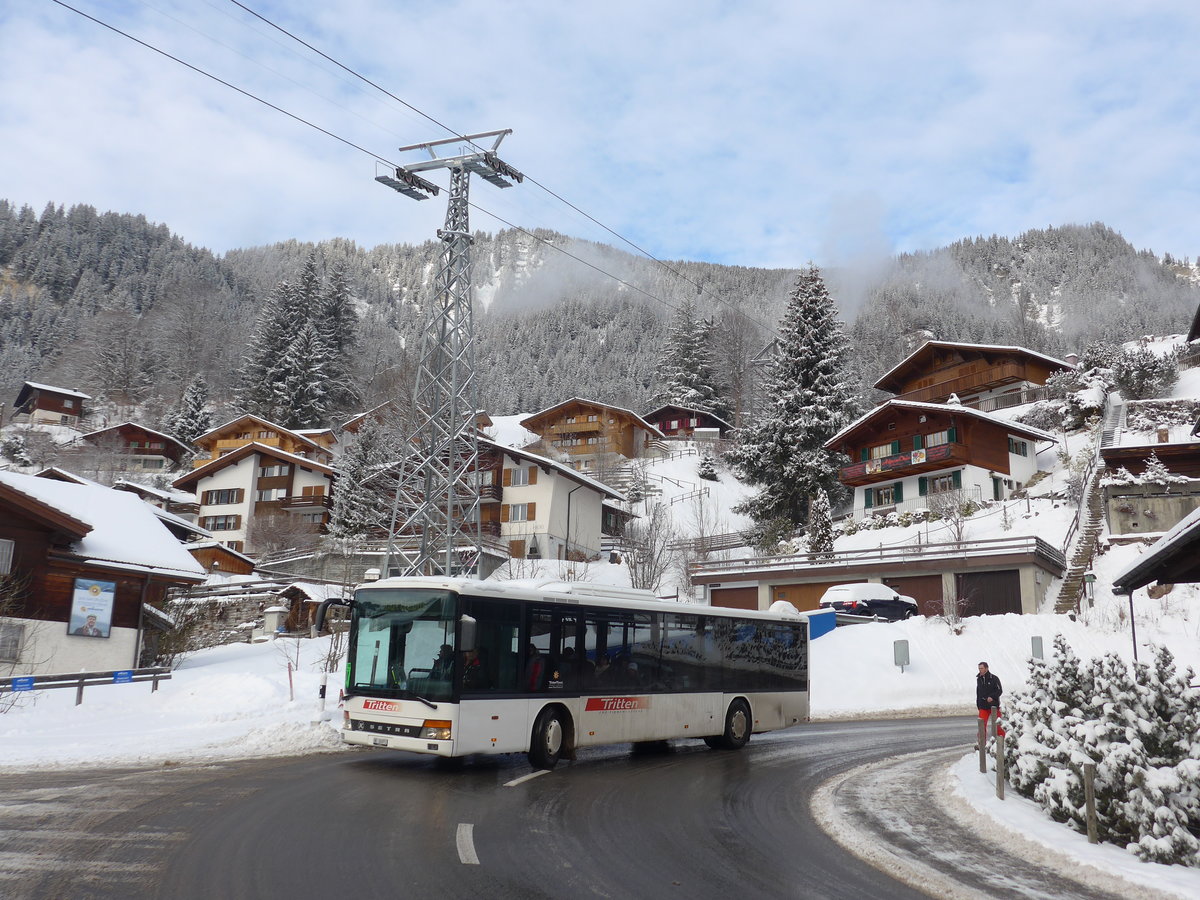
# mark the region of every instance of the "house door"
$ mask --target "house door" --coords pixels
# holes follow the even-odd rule
[[[993,615],[1022,612],[1019,570],[1007,570],[998,572],[964,573],[956,574],[956,586],[959,598],[965,598],[966,606],[963,612],[963,616]]]

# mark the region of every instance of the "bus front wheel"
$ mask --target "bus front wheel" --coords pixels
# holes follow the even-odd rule
[[[551,708],[542,711],[535,722],[528,757],[530,764],[537,769],[552,770],[559,761],[564,747],[565,729],[560,712]]]
[[[707,745],[715,749],[739,750],[748,743],[751,732],[751,711],[745,700],[737,699],[731,703],[727,711],[724,730],[720,736],[708,737],[704,739]]]

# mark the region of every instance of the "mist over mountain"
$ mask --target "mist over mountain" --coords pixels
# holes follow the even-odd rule
[[[294,280],[314,252],[322,277],[343,269],[358,317],[359,342],[353,374],[361,406],[404,394],[411,382],[441,250],[440,241],[363,248],[340,238],[315,245],[293,241],[213,255],[139,215],[97,212],[89,206],[47,206],[41,213],[0,200],[0,401],[10,402],[25,379],[78,388],[119,409],[136,407],[150,419],[175,403],[194,374],[203,373],[222,412],[233,412],[238,376],[260,307],[279,280]],[[685,262],[658,263],[613,247],[545,231],[476,233],[472,249],[480,402],[495,415],[534,411],[576,394],[645,412],[658,391],[654,375],[671,309],[690,299],[701,317],[714,320],[714,356],[732,384],[738,382],[770,339],[798,271]],[[864,383],[869,384],[926,338],[1023,345],[1052,354],[1081,349],[1089,341],[1185,331],[1200,299],[1189,261],[1159,260],[1150,250],[1136,250],[1115,231],[1100,223],[1033,230],[1014,238],[969,238],[935,251],[903,255],[869,270],[825,271],[831,293],[853,317],[848,324]]]

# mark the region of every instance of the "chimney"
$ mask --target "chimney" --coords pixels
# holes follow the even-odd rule
[[[1073,366],[1077,366],[1079,359],[1078,354],[1071,352],[1064,357],[1064,361]]]

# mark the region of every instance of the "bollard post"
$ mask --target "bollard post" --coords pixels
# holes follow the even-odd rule
[[[1094,844],[1099,844],[1098,831],[1098,823],[1096,809],[1094,780],[1095,782],[1096,765],[1093,761],[1083,764],[1083,773],[1088,842]]]
[[[326,704],[327,689],[328,673],[322,673],[321,676],[315,717],[312,724],[318,724],[324,720]]]
[[[1005,735],[996,734],[996,795],[998,799],[1005,800],[1005,764],[1004,749]]]
[[[289,661],[287,667],[288,671],[289,689],[289,701],[294,703],[294,692],[293,669],[291,661]]]
[[[986,774],[986,724],[983,719],[979,719],[977,731],[977,745],[979,756],[979,771]]]
[[[83,693],[85,685],[85,680],[81,677],[79,680],[77,690],[75,705],[81,705],[83,697]]]
[[[159,677],[158,673],[155,673],[152,678],[152,693],[157,692],[159,685]]]

